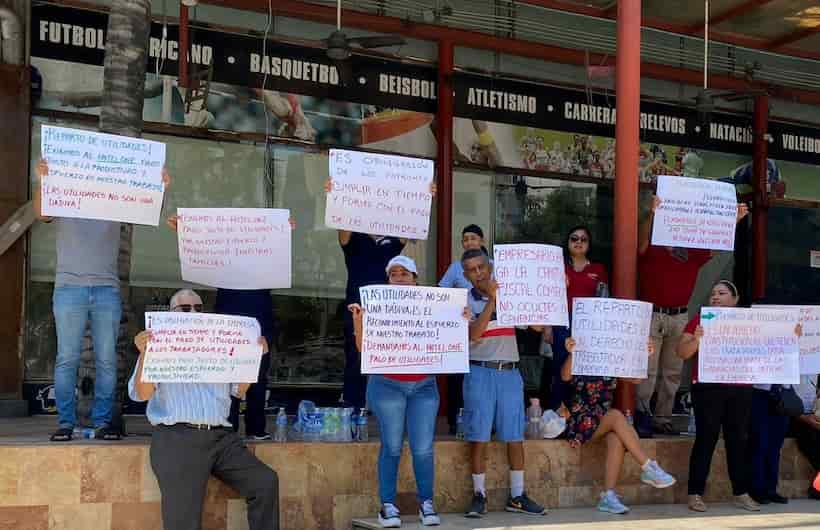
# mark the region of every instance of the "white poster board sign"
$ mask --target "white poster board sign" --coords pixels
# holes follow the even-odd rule
[[[799,339],[800,353],[800,374],[805,374],[812,375],[820,373],[820,306],[771,305],[757,305],[753,307],[773,309],[791,310],[799,312],[799,321],[802,325],[802,335]]]
[[[568,303],[567,299],[565,265],[562,248],[556,246],[539,244],[505,244],[494,246],[494,275],[499,285],[497,299],[497,319],[500,326],[559,325],[568,326]]]
[[[253,383],[257,381],[262,352],[262,348],[258,341],[260,334],[260,324],[253,318],[213,314],[177,312],[145,312],[146,329],[151,330],[153,337],[147,346],[143,367],[143,381],[154,383]]]
[[[701,325],[704,330],[704,335],[700,342],[698,354],[699,381],[705,383],[774,384],[799,384],[800,367],[799,363],[800,349],[795,327],[799,319],[799,312],[765,308],[727,308],[705,307],[701,309]]]
[[[593,298],[579,297],[573,299],[572,324],[572,335],[576,343],[572,361],[572,374],[577,375],[643,379],[647,378],[648,362],[648,342],[650,334],[652,314],[652,304],[646,302],[605,298]]]
[[[737,201],[735,187],[731,184],[708,179],[659,175],[657,187],[657,195],[662,201],[655,214],[652,232],[652,245],[734,251],[735,232],[737,221]]]
[[[327,195],[325,226],[342,230],[412,239],[426,240],[428,236],[432,198],[431,189],[434,173],[434,161],[424,159],[335,149],[331,149],[329,155],[329,173],[333,188]]]
[[[418,374],[469,373],[469,322],[464,316],[464,310],[467,305],[467,290],[408,286],[379,285],[359,288],[364,311],[361,370],[363,374]]]
[[[235,289],[267,289],[291,287],[291,265],[292,231],[289,221],[290,215],[289,210],[252,208],[178,208],[178,245],[182,279],[191,282],[220,288]]]
[[[160,142],[47,125],[43,125],[41,135],[41,156],[48,164],[48,174],[41,184],[42,211],[45,216],[104,220],[157,226],[159,221],[163,198],[162,170],[165,163],[166,145]]]

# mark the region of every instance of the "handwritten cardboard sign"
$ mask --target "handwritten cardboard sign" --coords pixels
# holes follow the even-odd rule
[[[428,239],[432,196],[430,190],[434,172],[434,162],[430,160],[391,155],[385,155],[336,149],[331,149],[329,156],[329,172],[333,187],[327,195],[325,225],[331,228],[374,234],[424,240]]]
[[[812,375],[820,373],[820,306],[778,305],[756,305],[753,306],[765,309],[778,309],[795,311],[799,311],[799,321],[802,325],[802,335],[799,339],[800,353],[800,374],[805,374]]]
[[[576,342],[576,346],[572,360],[572,375],[578,375],[643,379],[647,377],[648,363],[648,344],[652,315],[652,304],[646,302],[605,298],[592,298],[578,297],[573,299],[572,326],[572,335]]]
[[[291,287],[291,247],[292,230],[289,222],[290,210],[278,209],[244,208],[179,208],[178,240],[182,279],[187,281],[215,287],[233,289],[266,289]]]
[[[153,338],[148,344],[143,365],[143,381],[155,383],[253,383],[257,381],[262,352],[262,348],[258,341],[261,333],[259,323],[253,318],[214,314],[173,312],[145,312],[146,329],[152,330]]]
[[[499,284],[497,300],[497,321],[502,326],[557,325],[568,326],[568,304],[567,300],[565,268],[562,249],[556,246],[537,244],[506,244],[494,246],[494,275]]]
[[[652,244],[665,246],[734,251],[735,232],[737,221],[737,201],[735,187],[731,184],[708,179],[660,175],[658,179],[657,194],[662,201],[656,212],[652,232]]]
[[[364,311],[361,371],[366,374],[413,374],[468,373],[469,339],[469,322],[464,316],[464,309],[467,305],[467,290],[408,286],[379,285],[359,288]]]
[[[165,163],[165,144],[158,142],[88,131],[43,125],[41,136],[41,152],[49,167],[49,172],[41,184],[42,210],[45,216],[107,220],[158,226],[163,197],[162,169]]]
[[[704,329],[704,335],[700,342],[698,354],[699,381],[706,383],[772,384],[799,384],[800,367],[799,363],[800,349],[795,327],[799,319],[799,311],[792,311],[763,308],[726,308],[704,307],[701,311],[701,325]]]

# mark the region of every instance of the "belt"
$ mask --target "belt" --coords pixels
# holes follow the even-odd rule
[[[518,368],[518,362],[504,361],[472,361],[471,359],[470,364],[496,370],[513,370]]]
[[[660,307],[656,305],[652,307],[654,312],[672,316],[683,314],[688,312],[688,306],[674,307]]]
[[[228,429],[228,427],[221,425],[200,424],[192,423],[178,423],[174,425],[180,425],[187,428],[198,430],[219,430]]]

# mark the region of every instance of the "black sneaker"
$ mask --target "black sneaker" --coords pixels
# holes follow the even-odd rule
[[[521,495],[514,498],[510,497],[505,507],[505,511],[512,512],[521,513],[529,515],[546,515],[548,510],[529,498],[528,497],[525,492]]]
[[[807,494],[808,498],[815,500],[820,500],[820,491],[816,490],[813,486],[809,486]]]
[[[789,503],[789,499],[777,493],[773,493],[768,496],[768,498],[772,503],[779,504],[787,504]]]
[[[480,518],[487,513],[487,501],[485,495],[479,492],[475,492],[469,510],[465,513],[465,517],[470,518]]]
[[[272,438],[270,434],[266,432],[264,432],[260,434],[248,435],[247,438],[252,441],[264,441],[271,440]]]

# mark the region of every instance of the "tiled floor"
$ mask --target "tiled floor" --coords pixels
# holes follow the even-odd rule
[[[820,501],[794,500],[787,506],[767,506],[759,513],[742,512],[728,504],[715,504],[704,514],[691,513],[683,504],[634,506],[629,514],[622,516],[601,513],[592,508],[568,508],[554,510],[544,518],[496,512],[490,514],[479,520],[465,518],[459,514],[443,514],[440,530],[577,530],[585,529],[606,530],[672,530],[769,529],[820,529]],[[353,530],[373,530],[382,528],[375,519],[353,521]],[[421,528],[414,513],[403,516],[403,528]]]

